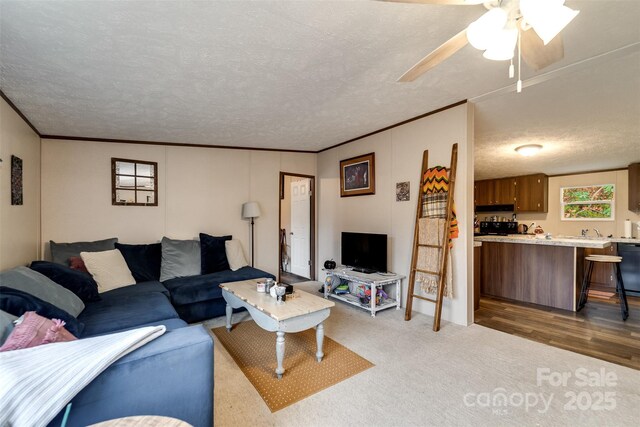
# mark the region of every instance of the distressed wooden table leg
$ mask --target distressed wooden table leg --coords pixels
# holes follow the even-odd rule
[[[232,327],[232,308],[228,303],[226,306],[226,328],[228,332],[230,332]]]
[[[323,350],[324,332],[324,328],[323,321],[316,326],[316,335],[317,349],[316,358],[319,363],[322,359],[324,355]]]
[[[284,339],[285,332],[281,331],[277,331],[276,348],[276,352],[277,364],[276,373],[281,380],[283,374],[286,370],[283,368],[283,364],[285,345],[285,337]]]

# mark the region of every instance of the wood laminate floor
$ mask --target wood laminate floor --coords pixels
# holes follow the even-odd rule
[[[293,284],[306,281],[308,281],[311,279],[303,277],[290,272],[280,271],[280,277],[279,279],[281,283],[289,284]]]
[[[492,297],[484,296],[480,298],[480,307],[475,313],[475,323],[490,328],[603,360],[640,370],[640,298],[628,296],[629,318],[623,322],[617,297],[599,297],[589,296],[588,304],[578,313],[530,304],[504,300]]]

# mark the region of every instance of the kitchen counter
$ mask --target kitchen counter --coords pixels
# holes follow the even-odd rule
[[[620,240],[629,243],[633,243],[632,240],[638,240],[640,243],[640,239],[620,239],[598,238],[588,238],[582,239],[578,237],[561,236],[559,237],[552,236],[551,240],[543,237],[538,237],[544,235],[512,235],[502,236],[488,235],[486,236],[475,236],[473,241],[503,243],[516,243],[532,245],[560,246],[580,248],[595,248],[602,249],[610,246],[613,241]]]

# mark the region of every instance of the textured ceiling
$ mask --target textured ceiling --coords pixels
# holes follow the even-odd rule
[[[502,176],[523,170],[524,165],[514,166],[510,149],[521,140],[560,141],[554,157],[547,158],[548,173],[569,170],[576,161],[587,160],[593,169],[621,166],[637,155],[629,144],[639,144],[638,113],[640,70],[639,50],[627,47],[640,42],[640,0],[566,1],[582,13],[564,30],[565,59],[538,73],[524,69],[525,81],[550,72],[551,79],[529,87],[521,94],[499,90],[513,84],[506,76],[507,63],[484,60],[480,52],[468,46],[415,82],[402,84],[395,81],[408,67],[484,13],[483,6],[446,6],[386,3],[373,1],[20,1],[0,0],[0,87],[42,134],[316,151],[464,99],[477,99],[476,136],[478,177]],[[594,61],[593,66],[576,66],[576,72],[566,72],[566,67],[626,46],[625,55],[617,55],[614,61]],[[613,147],[621,154],[603,157]]]

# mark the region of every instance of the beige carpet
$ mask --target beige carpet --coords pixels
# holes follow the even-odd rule
[[[278,379],[275,373],[276,363],[275,346],[276,334],[262,329],[252,321],[246,321],[234,325],[230,333],[223,327],[213,328],[213,332],[258,392],[271,411],[275,412],[370,368],[373,364],[325,335],[323,348],[324,356],[320,364],[315,360],[316,342],[315,329],[285,335],[285,356],[283,364],[285,371],[282,379]]]
[[[476,325],[464,327],[444,322],[439,333],[431,331],[433,318],[415,312],[410,322],[404,321],[404,310],[391,309],[379,312],[374,319],[364,310],[337,301],[325,323],[325,334],[372,362],[375,366],[276,412],[271,412],[253,386],[214,334],[214,418],[216,427],[258,426],[277,427],[379,427],[468,426],[472,427],[533,426],[637,426],[640,418],[640,371],[613,364]],[[540,399],[535,408],[527,408],[516,399],[507,406],[488,405],[478,397],[493,396],[500,391],[515,399],[523,394],[533,393],[553,400],[547,409]],[[595,402],[600,393],[614,393],[616,407],[612,410],[581,409],[571,406],[573,395]],[[617,378],[614,385],[590,387],[578,383],[575,371],[582,368],[591,373],[614,373]],[[547,369],[554,373],[572,374],[565,384],[555,385],[538,379],[537,369]],[[318,294],[319,282],[294,285],[299,289]],[[205,322],[208,329],[223,326],[226,320],[224,316]],[[234,323],[250,319],[249,313],[234,313]]]

